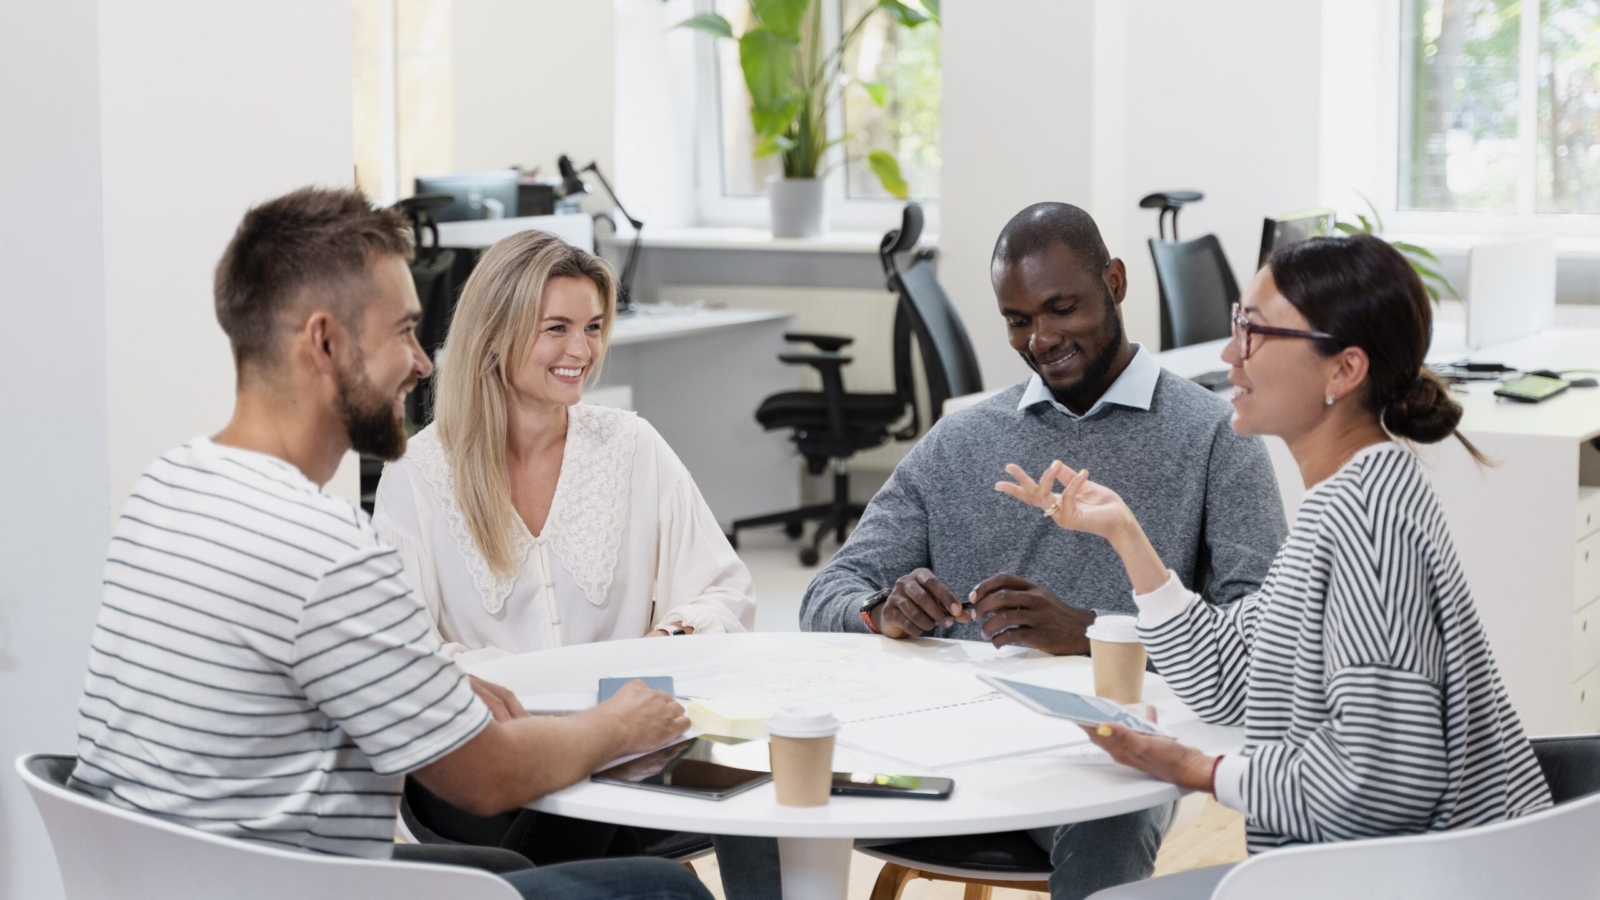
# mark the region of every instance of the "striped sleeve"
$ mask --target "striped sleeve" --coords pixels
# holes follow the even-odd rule
[[[1446,746],[1444,705],[1439,682],[1443,660],[1438,629],[1429,613],[1433,606],[1426,543],[1394,509],[1408,506],[1401,497],[1378,503],[1347,495],[1331,498],[1326,515],[1335,546],[1323,622],[1329,716],[1297,748],[1281,741],[1262,745],[1253,754],[1243,783],[1251,824],[1302,841],[1325,841],[1426,831],[1449,790],[1453,766]]]
[[[1190,594],[1191,601],[1176,615],[1155,624],[1148,624],[1142,608],[1139,632],[1154,665],[1177,696],[1202,719],[1213,724],[1236,725],[1244,724],[1251,643],[1263,601],[1260,594],[1251,595],[1221,609]]]
[[[361,549],[330,565],[305,605],[295,634],[292,673],[309,700],[345,732],[380,774],[397,774],[415,770],[458,748],[488,724],[491,716],[458,666],[440,654],[429,617],[405,580],[398,554],[391,548],[378,546]]]

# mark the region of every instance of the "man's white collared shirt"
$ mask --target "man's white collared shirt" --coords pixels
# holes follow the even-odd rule
[[[1120,375],[1093,405],[1080,416],[1055,399],[1049,387],[1038,373],[1031,375],[1017,408],[1022,411],[1039,403],[1048,403],[1060,412],[1074,420],[1086,419],[1095,415],[1105,407],[1112,404],[1149,411],[1162,368],[1154,355],[1135,342],[1133,357]]]

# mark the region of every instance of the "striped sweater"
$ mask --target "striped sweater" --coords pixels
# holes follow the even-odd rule
[[[1218,799],[1245,812],[1251,852],[1287,845],[1454,829],[1492,822],[1550,806],[1550,794],[1497,670],[1435,495],[1411,454],[1394,442],[1364,448],[1334,475],[1307,492],[1286,543],[1274,560],[1260,591],[1224,609],[1201,602],[1173,579],[1155,593],[1138,597],[1140,633],[1155,664],[1176,693],[1206,721],[1246,727],[1245,751],[1224,759],[1217,772]]]

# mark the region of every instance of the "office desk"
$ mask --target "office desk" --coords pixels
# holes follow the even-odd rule
[[[1460,430],[1495,463],[1480,469],[1455,440],[1417,449],[1434,486],[1510,696],[1530,734],[1600,731],[1600,452],[1587,443],[1600,435],[1600,389],[1574,389],[1541,404],[1522,404],[1493,397],[1494,384],[1474,384],[1454,394],[1465,408]],[[1461,324],[1437,322],[1429,362],[1448,362],[1466,357],[1523,368],[1600,369],[1600,329],[1562,328],[1468,353]],[[1161,354],[1162,365],[1185,376],[1220,367],[1221,340]],[[1285,501],[1297,506],[1304,489],[1280,440],[1268,438]]]
[[[688,469],[724,529],[737,519],[799,506],[799,478],[796,458],[785,433],[764,431],[754,420],[755,409],[768,394],[798,388],[799,373],[777,361],[792,315],[752,310],[690,308],[641,305],[639,312],[615,321],[609,354],[600,375],[599,387],[629,386],[633,409],[653,425]]]
[[[945,772],[957,782],[951,797],[943,802],[836,796],[825,807],[800,809],[778,806],[770,783],[718,802],[586,781],[532,802],[530,808],[584,819],[666,830],[773,837],[779,839],[784,895],[788,900],[840,900],[845,896],[852,843],[855,838],[907,838],[999,832],[1101,818],[1177,800],[1178,788],[1121,766],[1079,763],[1060,750],[969,765]],[[791,653],[818,646],[833,648],[848,643],[938,665],[952,649],[969,656],[961,641],[893,641],[869,635],[769,633],[640,639],[573,646],[496,660],[471,668],[474,675],[502,684],[522,696],[544,693],[593,693],[598,678],[764,652]],[[1055,658],[1032,652],[981,664],[1011,677],[1091,691],[1092,671],[1087,658]],[[1211,753],[1234,751],[1243,743],[1243,729],[1218,727],[1171,715],[1162,720],[1180,738]],[[835,770],[907,772],[907,764],[839,747],[835,755]],[[1172,696],[1158,676],[1146,675],[1145,699],[1157,702]],[[991,654],[988,645],[973,645]]]

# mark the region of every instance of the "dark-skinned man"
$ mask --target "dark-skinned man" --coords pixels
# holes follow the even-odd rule
[[[1017,644],[1060,656],[1089,652],[1085,630],[1099,611],[1136,614],[1130,584],[1115,554],[1106,543],[1066,531],[993,490],[1008,462],[1039,472],[1058,458],[1118,491],[1142,522],[1160,523],[1150,539],[1184,582],[1198,584],[1209,602],[1229,603],[1257,590],[1286,532],[1281,503],[1266,449],[1259,439],[1233,433],[1228,402],[1162,369],[1150,350],[1127,342],[1119,310],[1128,286],[1124,263],[1111,258],[1091,216],[1065,203],[1039,203],[1020,212],[1005,226],[994,248],[990,275],[1010,343],[1034,373],[1030,378],[941,421],[911,450],[869,506],[851,537],[809,586],[799,614],[803,630],[877,632],[893,638],[928,636]],[[1052,855],[1052,900],[1075,900],[1107,887],[1148,877],[1172,813],[1171,805],[1101,820],[1034,830],[1031,836]]]

